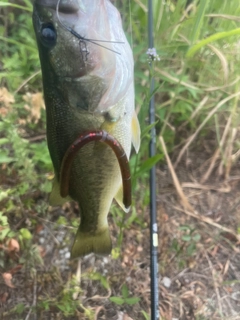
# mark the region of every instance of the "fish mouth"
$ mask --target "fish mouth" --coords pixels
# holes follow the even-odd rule
[[[79,72],[75,75],[67,75],[63,77],[64,80],[68,82],[75,82],[80,81],[84,78],[83,77],[87,75],[87,71],[85,70],[83,70]]]
[[[46,7],[57,10],[56,9],[59,1],[59,8],[58,8],[60,13],[70,14],[75,13],[79,11],[79,4],[77,0],[67,0],[69,1],[63,0],[62,1],[56,0],[36,0],[33,2],[37,5]]]

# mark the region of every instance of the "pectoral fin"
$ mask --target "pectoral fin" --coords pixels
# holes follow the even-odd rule
[[[132,142],[135,149],[137,153],[138,153],[140,146],[140,136],[141,132],[139,122],[136,113],[134,112],[133,114],[131,127],[132,131]]]
[[[52,190],[49,197],[49,204],[52,206],[63,205],[65,202],[73,200],[69,197],[63,198],[60,196],[60,186],[58,181],[57,180],[56,176],[55,176],[53,181]]]

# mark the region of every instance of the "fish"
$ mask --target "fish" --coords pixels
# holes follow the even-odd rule
[[[137,153],[140,146],[140,127],[135,110],[134,77],[134,63],[132,50],[124,33],[120,14],[116,7],[108,0],[34,0],[33,7],[33,25],[35,32],[41,66],[44,97],[46,108],[46,120],[47,142],[50,155],[53,164],[55,176],[49,200],[50,205],[61,205],[67,201],[75,200],[78,204],[80,213],[80,224],[71,249],[71,259],[77,258],[92,253],[99,255],[107,255],[111,253],[112,245],[108,222],[108,214],[114,198],[126,213],[130,209],[123,203],[123,183],[119,163],[113,149],[100,141],[90,141],[78,150],[73,158],[69,175],[69,183],[67,195],[61,194],[61,171],[65,156],[69,149],[80,136],[88,135],[92,132],[104,133],[120,144],[129,160],[132,143]]]

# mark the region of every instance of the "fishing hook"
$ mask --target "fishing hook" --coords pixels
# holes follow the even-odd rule
[[[111,147],[117,158],[120,168],[122,177],[123,189],[123,203],[126,209],[129,210],[131,205],[131,177],[129,164],[127,156],[123,148],[119,142],[112,136],[104,130],[95,130],[80,135],[71,145],[66,152],[63,158],[61,166],[60,175],[60,195],[64,198],[68,196],[69,192],[69,188],[70,174],[72,166],[73,161],[75,158],[78,151],[85,145],[89,143],[94,141],[98,141],[106,144]]]
[[[102,45],[96,42],[114,43],[120,44],[124,44],[124,42],[120,41],[101,40],[89,39],[82,36],[76,32],[73,28],[69,27],[62,22],[59,15],[59,5],[61,0],[58,0],[56,7],[56,10],[57,18],[62,27],[69,31],[70,33],[80,40],[80,44],[81,43],[86,43],[83,41],[86,41],[101,47],[113,52],[117,54],[121,55],[121,53]],[[89,53],[90,52],[88,52],[86,44],[85,44],[86,50],[87,52],[86,57],[86,59]]]

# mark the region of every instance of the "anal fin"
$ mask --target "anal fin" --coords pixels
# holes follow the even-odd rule
[[[49,204],[52,206],[63,205],[65,202],[70,201],[72,200],[69,196],[65,198],[62,198],[60,194],[60,186],[58,181],[57,180],[56,176],[55,176],[53,181],[52,190],[49,197]]]

